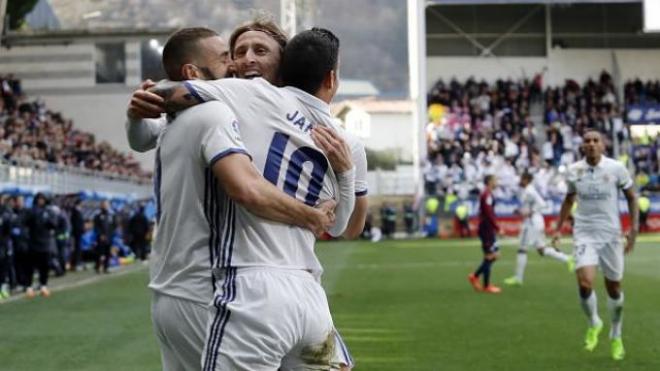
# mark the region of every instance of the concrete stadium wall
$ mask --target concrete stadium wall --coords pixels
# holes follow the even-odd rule
[[[27,90],[50,89],[64,89],[92,87],[96,85],[96,66],[95,61],[96,47],[93,41],[66,45],[51,45],[17,46],[8,49],[0,48],[0,73],[5,74],[14,73],[22,82],[23,88]],[[141,79],[140,48],[139,42],[125,41],[125,51],[126,85],[131,86],[138,85]]]
[[[370,134],[368,138],[363,138],[364,143],[366,148],[373,150],[388,150],[392,149],[397,151],[400,160],[408,162],[412,162],[413,158],[412,147],[413,140],[412,119],[412,113],[370,113],[371,119],[371,123]]]
[[[544,77],[544,84],[549,85],[560,85],[569,77],[579,82],[583,82],[590,77],[597,77],[604,68],[611,73],[618,69],[623,81],[633,78],[652,79],[660,78],[660,64],[656,63],[660,58],[660,50],[634,49],[553,49],[548,57],[512,57],[490,58],[468,57],[427,57],[427,86],[429,87],[440,78],[447,81],[454,77],[460,80],[464,80],[472,76],[478,79],[484,79],[491,83],[500,78],[508,78],[517,79],[526,77],[530,78],[547,67],[547,72]]]

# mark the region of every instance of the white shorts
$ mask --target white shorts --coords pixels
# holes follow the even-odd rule
[[[335,353],[332,359],[332,366],[335,367],[330,369],[338,369],[342,366],[353,368],[355,365],[351,355],[339,332],[335,328]]]
[[[578,240],[575,241],[574,252],[576,263],[576,269],[588,266],[599,266],[605,277],[611,281],[622,281],[624,270],[624,251],[622,243],[618,238],[608,243],[583,243]]]
[[[546,246],[545,237],[545,233],[543,225],[523,224],[520,234],[520,249],[526,251],[528,247],[538,248]]]
[[[335,333],[325,292],[310,273],[305,271],[265,268],[230,268],[216,273],[217,288],[212,308],[214,312],[209,320],[206,343],[203,356],[203,371],[227,371],[330,370],[335,352]]]
[[[162,371],[194,371],[199,370],[204,345],[209,313],[207,306],[201,304],[154,292],[152,299],[152,320],[161,351]]]

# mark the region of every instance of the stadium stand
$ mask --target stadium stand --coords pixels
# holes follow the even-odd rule
[[[27,290],[25,267],[31,264],[27,254],[33,246],[27,243],[32,232],[22,215],[35,212],[34,200],[42,191],[46,192],[47,206],[42,216],[48,220],[42,225],[49,230],[50,257],[48,270],[60,276],[68,270],[81,270],[98,260],[97,241],[93,221],[103,200],[109,201],[114,221],[112,243],[109,265],[113,267],[132,262],[136,255],[144,260],[149,247],[142,243],[135,245],[135,241],[148,241],[151,232],[143,228],[153,220],[154,206],[152,201],[143,199],[151,174],[143,170],[131,155],[121,153],[105,142],[98,142],[94,135],[78,129],[60,113],[51,111],[42,101],[32,100],[24,94],[19,80],[10,75],[0,75],[0,224],[3,228],[1,238],[13,241],[9,245],[9,254],[0,254],[0,301],[12,293]],[[141,221],[142,227],[136,232],[135,221]],[[23,207],[16,206],[20,198]],[[26,242],[23,250],[21,241]],[[48,295],[47,289],[41,295]]]
[[[462,84],[455,80],[446,85],[441,79],[432,88],[428,98],[430,105],[439,104],[449,108],[445,116],[441,119],[431,123],[427,128],[428,150],[430,162],[426,168],[427,192],[436,193],[435,187],[439,187],[441,192],[457,192],[464,197],[470,194],[476,194],[485,174],[495,172],[502,175],[501,180],[502,189],[506,192],[512,191],[515,186],[515,174],[531,165],[535,154],[533,124],[530,114],[530,106],[533,100],[539,99],[541,87],[528,81],[516,82],[499,80],[494,86],[471,79]]]
[[[545,194],[560,195],[565,190],[559,175],[560,169],[578,159],[582,133],[587,129],[595,129],[605,133],[615,133],[621,145],[620,153],[628,154],[637,173],[658,174],[658,140],[645,139],[642,146],[635,146],[623,117],[625,110],[618,98],[610,74],[603,70],[598,80],[590,79],[582,85],[573,80],[567,80],[563,86],[545,88],[542,94],[544,142],[539,141],[538,127],[532,118],[531,109],[541,96],[540,80],[528,81],[497,81],[494,86],[470,79],[463,84],[453,79],[448,85],[440,79],[431,89],[428,99],[432,112],[435,104],[441,104],[447,111],[440,114],[427,128],[428,159],[425,174],[428,194],[457,192],[463,198],[476,193],[485,174],[495,173],[499,175],[503,196],[512,195],[517,184],[517,176],[527,169],[538,172],[542,180],[538,182]],[[656,81],[626,83],[626,104],[657,103],[660,96],[660,83]],[[652,188],[657,186],[657,177],[650,176],[645,186]],[[613,154],[612,136],[605,136],[609,155]]]
[[[428,215],[427,221],[437,214],[450,221],[458,207],[467,205],[473,224],[477,209],[475,201],[482,187],[485,174],[497,174],[499,186],[494,194],[499,201],[498,212],[504,219],[511,235],[517,233],[516,212],[518,207],[519,177],[525,170],[535,174],[534,184],[543,196],[551,201],[552,210],[548,210],[548,217],[554,217],[567,188],[564,176],[567,166],[579,159],[583,133],[587,129],[595,129],[603,132],[608,155],[626,163],[634,175],[638,190],[655,200],[654,192],[660,190],[658,175],[658,159],[660,155],[660,137],[652,134],[632,135],[630,111],[653,112],[660,100],[660,83],[656,81],[631,81],[618,91],[610,74],[604,70],[597,79],[588,79],[584,84],[568,78],[563,85],[543,87],[539,74],[532,80],[511,81],[499,80],[492,84],[470,78],[463,83],[453,79],[448,84],[441,80],[434,84],[428,95],[430,123],[426,127],[428,157],[424,167],[425,195],[440,200],[439,210]],[[458,228],[454,226],[452,234],[457,235]],[[441,230],[439,235],[448,235]]]
[[[31,100],[23,94],[20,81],[10,75],[0,76],[0,84],[2,92],[2,100],[0,100],[0,156],[9,163],[34,162],[45,166],[52,164],[75,168],[82,168],[105,174],[135,177],[147,180],[152,176],[149,172],[142,170],[138,162],[129,154],[121,153],[105,142],[96,140],[93,134],[76,129],[71,120],[67,120],[61,113],[50,111],[42,101]]]

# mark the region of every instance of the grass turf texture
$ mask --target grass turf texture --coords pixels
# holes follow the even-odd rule
[[[593,354],[582,351],[582,343],[586,322],[579,306],[574,279],[559,262],[530,253],[525,285],[520,288],[505,288],[503,293],[497,296],[473,292],[465,278],[477,265],[482,255],[475,240],[451,241],[425,240],[384,242],[377,244],[362,242],[321,243],[318,250],[326,270],[324,281],[336,324],[354,355],[359,370],[660,370],[660,296],[657,289],[660,282],[660,236],[646,237],[638,243],[636,251],[627,260],[624,287],[626,293],[624,335],[627,354],[625,362],[616,363],[610,359],[607,326],[601,335],[601,342]],[[51,370],[159,370],[159,355],[150,320],[146,269],[130,273],[112,276],[100,282],[60,292],[47,299],[21,300],[0,305],[0,370],[14,371]],[[493,281],[498,284],[513,273],[515,254],[514,241],[503,243],[502,258],[493,268]],[[601,317],[608,323],[602,279],[600,275],[597,288]]]

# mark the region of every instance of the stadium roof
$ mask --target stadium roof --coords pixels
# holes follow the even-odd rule
[[[639,3],[643,0],[427,0],[426,4],[427,6],[442,5],[487,5],[510,4],[561,4],[584,3],[595,3],[599,4],[608,3]]]

